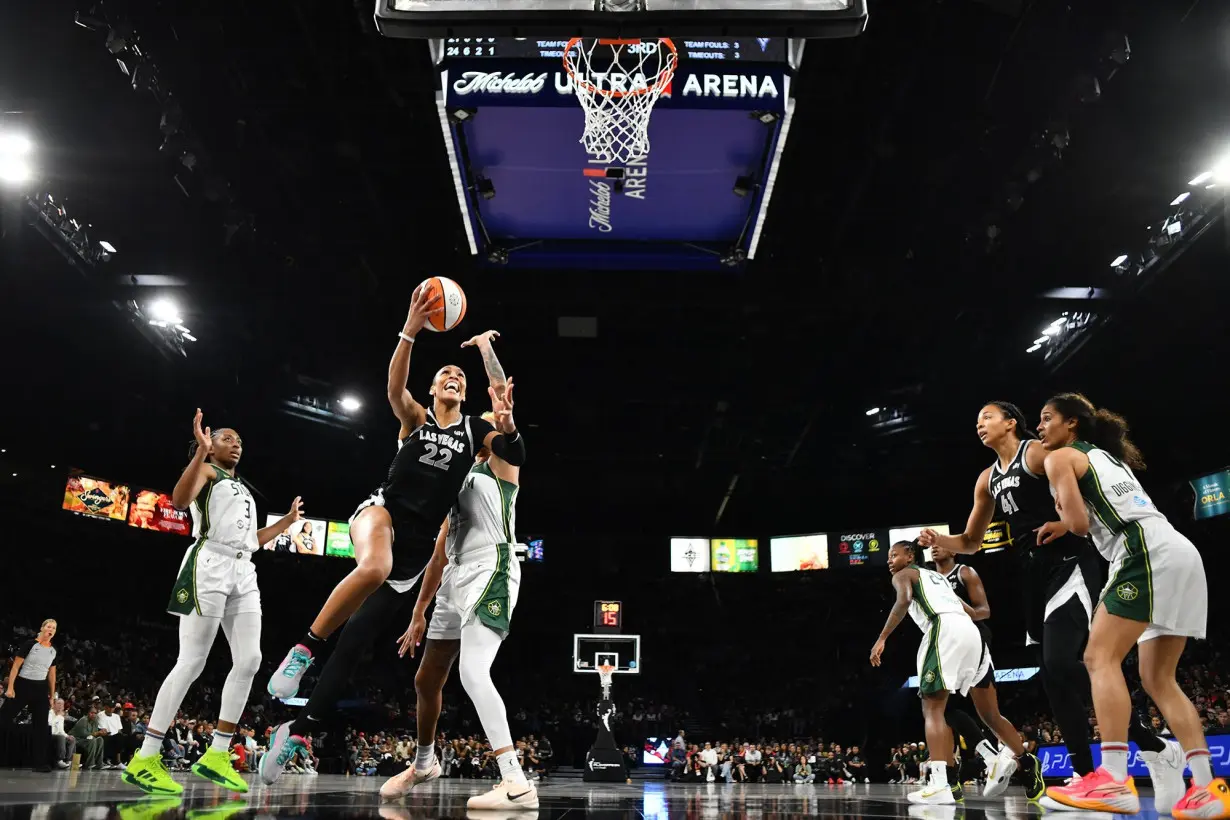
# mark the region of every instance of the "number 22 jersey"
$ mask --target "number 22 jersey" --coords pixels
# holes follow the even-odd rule
[[[464,415],[448,428],[441,425],[429,409],[425,422],[400,441],[398,451],[391,464],[386,482],[382,485],[384,504],[393,517],[396,537],[398,524],[407,525],[434,540],[435,535],[447,517],[486,437],[495,428],[479,417]]]

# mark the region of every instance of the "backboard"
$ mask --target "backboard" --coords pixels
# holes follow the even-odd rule
[[[574,634],[573,659],[573,672],[583,674],[598,674],[598,665],[607,664],[615,667],[614,674],[639,674],[641,670],[640,657],[640,635],[592,634]]]
[[[863,31],[867,18],[866,0],[377,0],[375,19],[380,32],[386,36],[427,39],[460,36],[494,36],[677,37],[694,35],[802,37],[816,39],[851,37]]]

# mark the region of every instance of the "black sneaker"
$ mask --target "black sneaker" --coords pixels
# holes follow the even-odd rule
[[[1018,758],[1021,774],[1027,797],[1030,801],[1038,801],[1045,795],[1046,787],[1042,774],[1041,762],[1031,753],[1026,753]]]
[[[949,786],[954,799],[957,804],[964,804],[964,793],[962,784],[958,782]]]

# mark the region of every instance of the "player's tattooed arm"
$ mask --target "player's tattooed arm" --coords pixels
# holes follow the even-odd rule
[[[497,395],[502,397],[507,383],[507,378],[493,347],[493,340],[499,337],[499,331],[490,330],[469,339],[462,347],[474,346],[478,347],[483,359],[485,369],[490,384],[496,391]]]

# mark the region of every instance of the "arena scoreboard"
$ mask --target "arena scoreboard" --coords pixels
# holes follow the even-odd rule
[[[618,633],[622,631],[622,603],[618,601],[599,601],[594,602],[593,630],[597,633]]]
[[[728,61],[784,63],[788,62],[789,41],[785,38],[761,37],[750,36],[745,38],[733,37],[681,38],[676,43],[680,60]],[[562,60],[568,40],[560,38],[492,37],[445,38],[443,56],[447,58],[524,59]]]

